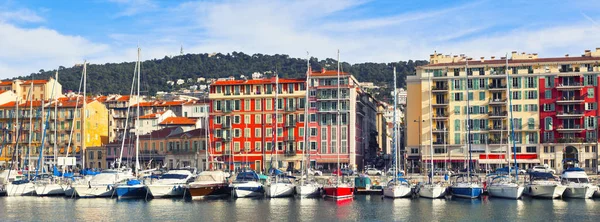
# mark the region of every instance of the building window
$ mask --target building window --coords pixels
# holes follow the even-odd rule
[[[537,147],[535,146],[530,146],[526,147],[526,152],[529,153],[536,153],[537,151]]]
[[[260,152],[261,152],[261,142],[255,142],[255,151]]]
[[[272,142],[266,142],[265,145],[265,150],[268,151],[272,151],[273,146]]]
[[[255,137],[257,138],[261,138],[262,137],[261,133],[261,131],[262,133],[261,128],[256,128],[255,131]]]

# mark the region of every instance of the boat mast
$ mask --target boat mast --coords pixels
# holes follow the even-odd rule
[[[46,130],[46,124],[44,121],[43,115],[44,113],[44,108],[45,104],[43,98],[40,99],[42,99],[41,104],[41,111],[40,116],[41,122],[42,136],[41,134],[40,152],[38,158],[38,163],[36,169],[36,178],[33,179],[37,179],[37,176],[39,172],[39,169],[43,167],[44,165],[44,158],[43,154],[44,148],[43,150]],[[49,112],[48,115],[49,117]],[[42,172],[43,174],[43,169]]]
[[[137,102],[136,111],[136,124],[135,128],[136,140],[135,144],[136,152],[135,175],[139,177],[139,167],[140,169],[139,160],[139,135],[140,115],[141,115],[140,110],[140,76],[141,78],[140,72],[141,68],[140,55],[141,50],[138,46],[137,58],[138,56],[137,65],[137,93],[136,104]]]
[[[137,72],[138,67],[136,62],[136,64],[134,70],[132,82],[130,90],[130,97],[127,105],[126,118],[122,136],[120,154],[118,160],[116,161],[117,165],[117,168],[120,168],[121,166],[123,155],[124,148],[125,144],[125,141],[128,136],[129,121],[129,117],[131,108],[130,103],[132,101],[131,98],[133,95],[133,89],[134,89]],[[129,152],[130,142],[129,144],[128,142],[128,154]],[[140,99],[136,99],[137,102]]]
[[[82,169],[86,168],[85,164],[85,160],[86,140],[87,136],[86,135],[86,128],[85,124],[86,116],[86,108],[87,98],[86,91],[87,71],[87,65],[88,64],[84,63],[83,84],[83,102],[82,111],[83,113],[79,112],[83,120],[82,121],[82,127],[81,125],[82,133],[81,144],[81,149]]]
[[[433,122],[432,124],[433,119],[432,98],[431,91],[427,94],[429,94],[429,110],[430,116],[429,114],[430,120],[429,118],[430,132],[429,134],[430,138],[430,151],[431,171],[431,177],[429,177],[429,183],[432,184],[433,177],[434,175],[433,170],[434,172],[433,159],[433,150],[434,152],[433,145],[433,132],[432,134],[433,126]],[[428,73],[428,77],[429,89],[430,91],[432,87],[432,84],[431,73]]]
[[[337,110],[337,114],[336,118],[337,122],[336,137],[336,145],[337,145],[339,149],[336,149],[337,153],[338,169],[338,173],[336,174],[338,178],[337,181],[338,186],[339,184],[339,174],[341,173],[340,164],[340,158],[341,146],[339,138],[340,136],[340,121],[341,123],[340,114],[341,109],[340,104],[340,53],[338,48],[337,59],[337,104],[336,102]]]
[[[58,140],[57,125],[57,113],[58,101],[58,97],[54,91],[54,86],[53,87],[53,96],[55,97],[54,100],[54,124],[54,136],[53,153],[54,157],[53,158],[54,162],[54,166],[56,166],[57,162],[57,144]],[[54,85],[58,82],[58,71],[56,71],[55,76],[55,81]]]
[[[276,90],[275,99],[275,117],[273,121],[274,121],[275,131],[272,133],[275,135],[274,138],[275,141],[273,150],[275,154],[275,163],[277,167],[273,172],[276,173],[277,168],[279,168],[278,157],[278,114],[279,100],[278,93],[279,89],[278,80],[278,74],[279,73],[275,72],[276,77],[275,78],[275,92]],[[271,168],[273,168],[273,163],[271,163]],[[275,181],[277,182],[277,177],[275,177]],[[271,160],[273,160],[273,156],[271,156]],[[282,106],[283,108],[283,103]]]
[[[470,117],[470,113],[469,92],[469,84],[468,86],[469,77],[468,58],[465,57],[466,61],[466,69],[465,67],[466,78],[467,100],[467,116],[466,123],[467,131],[466,140],[468,148],[469,156],[469,158],[467,168],[469,181],[471,181],[471,160],[472,160],[470,136],[471,135],[471,131],[469,123]]]
[[[505,68],[507,87],[507,94],[509,102],[509,108],[510,120],[511,132],[510,130],[513,149],[514,160],[515,168],[515,179],[517,183],[518,181],[518,169],[516,151],[516,144],[514,130],[513,109],[512,104],[512,100],[510,94],[510,86],[509,82],[510,78],[508,72],[508,57],[506,54],[506,68]],[[509,174],[510,176],[510,161],[508,164]],[[510,150],[509,153],[507,154],[510,154]]]
[[[30,84],[29,94],[27,98],[30,104],[29,117],[29,138],[27,152],[27,157],[28,175],[28,179],[30,179],[31,174],[30,172],[32,168],[31,161],[31,144],[33,137],[33,102],[32,104],[33,96],[33,77]]]
[[[209,131],[208,133],[209,127],[209,116],[208,107],[210,106],[207,106],[205,110],[206,111],[205,124],[205,148],[204,146],[205,152],[205,166],[204,171],[207,171],[209,168],[209,155],[208,153],[210,149],[209,148]],[[207,104],[205,100],[207,98],[205,98],[203,99],[205,103],[203,104],[206,105]]]
[[[18,122],[18,109],[19,99],[21,99],[17,96],[15,102],[16,122],[14,127],[16,136],[15,139],[15,151],[13,154],[13,158],[11,158],[11,163],[6,179],[6,181],[9,181],[10,175],[14,165],[14,161],[16,160],[18,161],[19,159],[18,150],[19,152],[18,147],[20,135],[19,136],[20,132]],[[19,164],[17,161],[17,169]]]
[[[397,121],[396,117],[397,109],[397,87],[396,72],[396,68],[394,65],[393,69],[394,87],[394,96],[393,100],[394,104],[393,121],[393,133],[392,137],[393,149],[393,155],[394,179],[394,183],[398,182],[398,166],[397,139]]]
[[[307,53],[307,67],[306,78],[305,87],[306,93],[305,91],[304,118],[304,143],[302,159],[302,163],[303,163],[301,167],[302,167],[306,168],[302,171],[304,173],[305,171],[307,178],[309,174],[309,164],[307,164],[307,159],[305,158],[306,154],[310,153],[310,149],[307,153],[307,150],[309,146],[309,134],[308,125],[309,111],[308,113],[309,107],[309,95],[310,63],[310,59],[308,51]],[[305,177],[301,176],[301,185],[304,185],[304,178]],[[311,160],[309,159],[308,159],[309,162]]]
[[[68,159],[69,153],[69,149],[71,146],[72,142],[73,134],[75,124],[75,118],[73,117],[71,117],[72,119],[70,132],[68,140],[67,145],[65,152],[65,161],[67,157]],[[85,70],[85,64],[88,62],[84,60],[84,68],[82,71],[82,77],[80,80],[80,85],[78,89],[77,95],[81,92],[81,90],[83,83],[83,74]],[[79,100],[79,96],[77,96],[76,101],[74,109],[74,111],[75,113],[78,108]],[[63,166],[63,178],[66,168],[66,162]],[[58,129],[56,127],[55,131],[56,133]],[[68,116],[68,113],[66,113],[65,116]]]

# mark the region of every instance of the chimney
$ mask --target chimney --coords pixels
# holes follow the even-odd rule
[[[485,62],[485,57],[480,57],[480,60],[482,63]]]
[[[507,58],[505,57],[500,57],[501,60],[505,60]]]
[[[495,58],[495,56],[491,56],[491,60],[494,60]]]
[[[569,54],[565,54],[565,57],[568,58],[569,56]]]
[[[515,58],[517,54],[517,51],[512,51],[511,56],[513,58]]]

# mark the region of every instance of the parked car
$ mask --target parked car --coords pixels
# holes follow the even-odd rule
[[[333,171],[333,175],[346,176],[350,176],[354,175],[354,171],[350,169],[341,169],[339,173],[337,169]]]
[[[441,168],[437,168],[439,169],[434,169],[434,175],[444,175],[448,174],[448,176],[450,176],[454,174],[454,172],[453,171]]]
[[[369,168],[365,171],[367,175],[375,175],[379,176],[384,174],[383,173],[382,171],[375,168]]]
[[[518,169],[518,174],[521,175],[523,175],[527,173],[527,171],[521,168]],[[516,170],[515,168],[511,168],[511,174],[515,174],[515,170]]]
[[[542,172],[547,173],[556,174],[556,171],[548,166],[549,165],[539,165],[528,169],[527,171],[528,173],[535,172]]]
[[[386,173],[386,175],[391,176],[395,175],[394,174],[394,168],[390,168]],[[401,175],[404,176],[402,175],[406,175],[405,174],[403,170],[398,170],[397,172]]]
[[[321,176],[323,175],[322,171],[317,170],[310,168],[308,170],[308,174],[312,176]]]

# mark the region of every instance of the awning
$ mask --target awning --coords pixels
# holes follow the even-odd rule
[[[316,162],[319,163],[338,163],[338,159],[336,158],[323,158],[321,159],[316,159]],[[343,159],[341,158],[339,159],[340,163],[348,163],[349,161],[349,159]]]
[[[442,160],[438,159],[434,159],[433,162],[436,163],[442,163],[447,162],[456,163],[465,162],[465,160],[463,159],[454,159],[450,160],[448,159]],[[428,159],[426,159],[425,158],[424,162],[428,163],[432,161]],[[476,160],[471,160],[471,162],[476,162]]]
[[[526,163],[530,164],[528,163],[537,164],[535,163],[539,164],[540,162],[540,160],[538,159],[519,159],[518,158],[517,163]],[[514,163],[514,160],[511,160],[511,163]]]
[[[507,164],[507,161],[503,159],[480,159],[479,162],[481,164]]]

